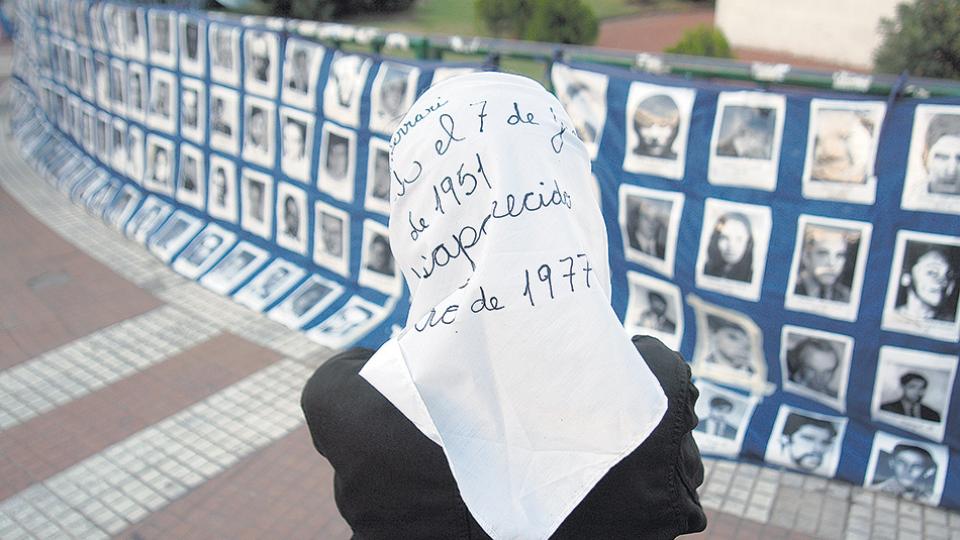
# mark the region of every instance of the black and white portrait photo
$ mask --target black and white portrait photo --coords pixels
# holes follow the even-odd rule
[[[201,80],[184,77],[181,80],[180,127],[181,137],[199,144],[203,144],[206,126],[206,98],[205,91],[206,87]]]
[[[128,184],[122,188],[120,192],[109,207],[104,211],[103,220],[117,230],[124,230],[125,225],[136,209],[142,197],[142,195],[136,187]]]
[[[151,85],[148,105],[147,124],[151,128],[171,134],[175,133],[178,116],[178,101],[177,97],[178,91],[175,77],[173,73],[153,68],[150,73]]]
[[[324,49],[315,43],[290,37],[287,39],[285,47],[285,61],[283,65],[283,76],[281,96],[283,102],[301,109],[312,111],[315,107],[316,94],[320,68],[323,59]]]
[[[127,68],[127,92],[126,109],[128,117],[132,120],[144,121],[146,117],[147,89],[147,79],[145,69],[143,65],[130,62]]]
[[[241,221],[242,228],[266,239],[270,239],[272,234],[273,216],[273,205],[274,179],[269,175],[244,168],[241,177],[241,206],[242,210]]]
[[[317,325],[307,331],[306,336],[315,342],[330,348],[343,348],[355,342],[381,322],[388,311],[382,307],[359,296],[354,295],[341,307],[331,315]]]
[[[398,295],[401,291],[401,279],[390,246],[388,229],[379,222],[367,218],[363,223],[363,235],[361,251],[361,264],[358,283],[389,295]]]
[[[685,197],[682,193],[656,190],[621,183],[619,191],[619,222],[621,227],[625,257],[629,261],[635,262],[653,270],[667,277],[673,277],[677,235]]]
[[[153,233],[162,222],[169,216],[172,211],[172,206],[155,196],[149,195],[139,209],[127,223],[125,229],[127,236],[136,241],[143,244],[148,236]]]
[[[215,224],[209,224],[189,243],[173,262],[172,268],[188,279],[194,279],[210,269],[232,246],[236,239],[235,234]]]
[[[97,54],[94,59],[95,71],[95,80],[96,102],[103,110],[111,110],[111,102],[109,93],[110,89],[110,81],[109,64],[108,60],[105,56]]]
[[[798,220],[797,236],[785,303],[787,308],[842,320],[856,321],[872,227],[871,223],[835,219],[801,214]]]
[[[630,334],[647,335],[655,337],[661,341],[669,348],[676,350],[680,349],[680,341],[683,335],[683,310],[680,291],[676,285],[638,272],[627,271],[628,289],[628,303],[623,326]]]
[[[165,263],[169,263],[175,254],[179,252],[199,231],[203,227],[203,222],[183,211],[178,210],[154,233],[148,239],[147,246],[150,251]]]
[[[781,405],[766,448],[765,461],[807,473],[832,478],[836,472],[847,422],[847,418],[830,416],[794,408],[787,405]]]
[[[180,60],[179,66],[182,73],[197,76],[203,76],[205,72],[206,46],[206,22],[202,19],[191,14],[181,13],[179,17],[179,37],[180,43],[179,52]]]
[[[551,78],[556,95],[573,122],[576,133],[586,147],[591,159],[596,158],[607,114],[606,96],[608,83],[608,76],[598,73],[574,69],[556,61],[551,67]]]
[[[731,202],[718,199],[709,198],[705,201],[702,233],[697,262],[696,282],[698,287],[754,301],[759,300],[772,224],[771,207]]]
[[[213,82],[235,86],[239,86],[240,80],[240,27],[218,22],[211,22],[208,26],[208,43],[210,63],[210,77]]]
[[[286,182],[278,182],[277,187],[277,201],[276,205],[277,227],[276,242],[279,246],[302,255],[306,255],[308,237],[309,233],[307,213],[308,209],[307,196],[304,190]]]
[[[152,134],[147,136],[146,147],[146,166],[143,185],[147,190],[168,195],[174,195],[174,171],[175,163],[174,144],[169,140]]]
[[[212,217],[233,223],[237,223],[238,215],[238,192],[236,176],[236,166],[233,161],[217,154],[212,154],[209,161],[208,174],[207,213]]]
[[[144,135],[142,130],[134,125],[130,125],[127,132],[127,137],[126,148],[127,154],[126,173],[127,177],[138,184],[142,184],[144,176]]]
[[[936,506],[940,501],[946,477],[948,462],[948,451],[946,447],[900,437],[879,430],[875,436],[867,469],[864,486],[877,491],[908,500]]]
[[[354,189],[354,178],[356,162],[356,133],[351,130],[340,127],[326,121],[322,127],[318,173],[318,189],[344,202],[352,202]]]
[[[269,168],[273,168],[275,159],[274,145],[275,113],[274,104],[268,100],[247,96],[244,102],[244,119],[243,160]]]
[[[383,61],[380,66],[374,79],[371,91],[371,108],[369,126],[371,131],[387,135],[391,135],[401,119],[413,103],[416,93],[420,70],[412,66],[391,62]]]
[[[200,280],[200,284],[212,291],[219,294],[228,295],[234,291],[240,284],[251,276],[269,257],[269,253],[249,242],[241,241],[207,273]]]
[[[812,99],[810,105],[810,118],[803,181],[803,196],[812,199],[842,201],[873,205],[876,195],[876,178],[874,171],[879,134],[886,108],[885,103],[878,101],[847,101]]]
[[[300,329],[318,315],[340,296],[343,290],[341,285],[314,274],[309,277],[268,313],[268,317],[292,329]]]
[[[359,127],[359,119],[360,103],[371,62],[367,57],[351,54],[345,54],[337,50],[333,55],[330,66],[328,78],[324,88],[323,103],[323,109],[324,117],[352,127]]]
[[[711,184],[744,187],[772,191],[776,189],[786,100],[784,95],[744,91],[746,92],[721,92],[718,97],[717,110],[711,141],[708,180]]]
[[[280,120],[281,142],[280,147],[281,157],[280,162],[282,171],[290,178],[306,183],[310,181],[310,176],[313,151],[314,115],[288,107],[280,107]]]
[[[692,371],[697,376],[762,393],[766,393],[772,386],[767,380],[767,366],[763,351],[762,334],[756,323],[746,314],[708,303],[693,294],[687,294],[687,302],[694,310],[696,321],[696,341]]]
[[[695,411],[699,421],[693,432],[694,437],[700,450],[705,454],[733,457],[739,454],[744,436],[757,402],[757,397],[735,392],[710,383],[701,378],[695,381],[695,385],[699,391],[699,397],[696,402]]]
[[[176,12],[168,10],[156,9],[150,9],[148,13],[148,20],[150,51],[150,62],[154,65],[172,69],[176,67],[177,58],[175,54],[176,50],[177,37]]]
[[[113,201],[119,192],[121,184],[118,179],[114,178],[103,185],[86,201],[87,205],[87,211],[95,217],[102,218],[106,209]]]
[[[854,344],[853,339],[848,336],[807,328],[789,325],[784,325],[781,335],[780,360],[782,379],[782,386],[786,391],[818,401],[840,412],[846,412],[846,393]]]
[[[145,13],[145,9],[131,6],[122,8],[120,19],[123,38],[122,39],[125,43],[123,49],[128,58],[144,62],[147,60],[147,33]]]
[[[685,169],[687,138],[695,93],[694,89],[660,86],[634,81],[630,86],[626,110],[626,146],[622,169],[629,172],[648,174],[678,180],[683,177]]]
[[[314,212],[314,245],[313,260],[319,265],[346,277],[349,271],[349,214],[345,211],[322,201],[316,201]]]
[[[244,45],[245,90],[250,93],[270,98],[277,98],[279,75],[279,40],[276,33],[261,30],[251,29],[245,32],[243,37]]]
[[[918,105],[915,110],[911,142],[901,204],[904,209],[960,214],[960,106]]]
[[[110,84],[109,95],[111,103],[111,110],[123,115],[125,108],[125,89],[127,78],[125,62],[113,58],[110,63]]]
[[[305,274],[305,270],[291,262],[281,258],[277,258],[262,270],[246,285],[237,292],[234,298],[240,303],[257,311],[262,311],[291,289]]]
[[[881,326],[885,329],[913,334],[955,343],[960,341],[960,318],[958,310],[958,300],[960,293],[960,238],[905,230],[898,233]]]
[[[114,170],[119,174],[124,174],[127,166],[127,152],[126,148],[127,138],[127,125],[125,121],[119,118],[114,118],[111,131],[111,164]]]
[[[936,441],[942,441],[948,421],[951,394],[956,374],[958,360],[957,356],[889,346],[881,346],[879,355],[876,380],[871,406],[871,418]]]
[[[233,155],[239,154],[239,106],[238,95],[236,91],[220,86],[210,86],[210,144],[211,148]]]
[[[390,188],[391,176],[390,171],[389,142],[372,136],[369,140],[369,153],[367,163],[366,186],[364,205],[366,209],[383,214],[389,214]]]
[[[205,184],[203,180],[205,176],[203,150],[183,142],[180,146],[180,162],[178,178],[176,189],[176,200],[200,210],[204,210],[205,194]]]

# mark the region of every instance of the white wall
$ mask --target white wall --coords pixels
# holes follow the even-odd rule
[[[892,17],[895,13],[895,6],[904,0],[716,0],[716,22],[734,47],[745,47],[786,53],[859,68],[872,68],[872,53],[880,41],[878,26],[881,17]]]

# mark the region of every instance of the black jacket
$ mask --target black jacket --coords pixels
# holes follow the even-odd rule
[[[452,539],[482,539],[489,538],[471,516],[461,498],[441,448],[424,435],[386,399],[357,373],[373,353],[368,349],[354,349],[335,356],[319,367],[304,388],[301,403],[316,449],[329,460],[335,471],[334,487],[337,506],[357,538]],[[706,520],[695,490],[703,481],[703,465],[691,431],[698,422],[693,409],[698,393],[690,380],[690,369],[679,356],[652,337],[633,337],[634,343],[661,384],[668,399],[668,409],[662,421],[643,444],[611,469],[565,520],[551,538],[668,538],[705,529]]]

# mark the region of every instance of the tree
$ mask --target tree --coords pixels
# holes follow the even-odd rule
[[[898,4],[895,19],[881,19],[880,30],[884,40],[874,53],[875,69],[880,72],[897,73],[905,70],[914,76],[960,79],[960,0],[914,0],[914,2]]]
[[[591,44],[596,40],[599,25],[596,17],[591,8],[580,0],[536,0],[532,14],[523,34],[525,39],[539,41],[572,44]]]
[[[707,25],[700,25],[692,29],[685,31],[679,42],[664,51],[668,53],[712,57],[729,58],[733,57],[730,46],[723,33],[717,28]]]
[[[474,7],[477,17],[482,20],[489,31],[497,37],[521,38],[532,13],[533,0],[475,0]]]

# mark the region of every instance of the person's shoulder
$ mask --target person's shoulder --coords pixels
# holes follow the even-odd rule
[[[679,354],[666,346],[658,339],[651,336],[636,335],[631,338],[634,345],[663,387],[664,391],[668,394],[679,390],[681,384],[690,382],[690,371],[689,367]]]
[[[360,383],[360,378],[356,376],[375,351],[370,349],[357,347],[336,354],[328,359],[316,369],[314,373],[306,383],[303,394],[304,400],[321,398],[326,399],[336,399],[337,395],[351,392],[350,387]]]

